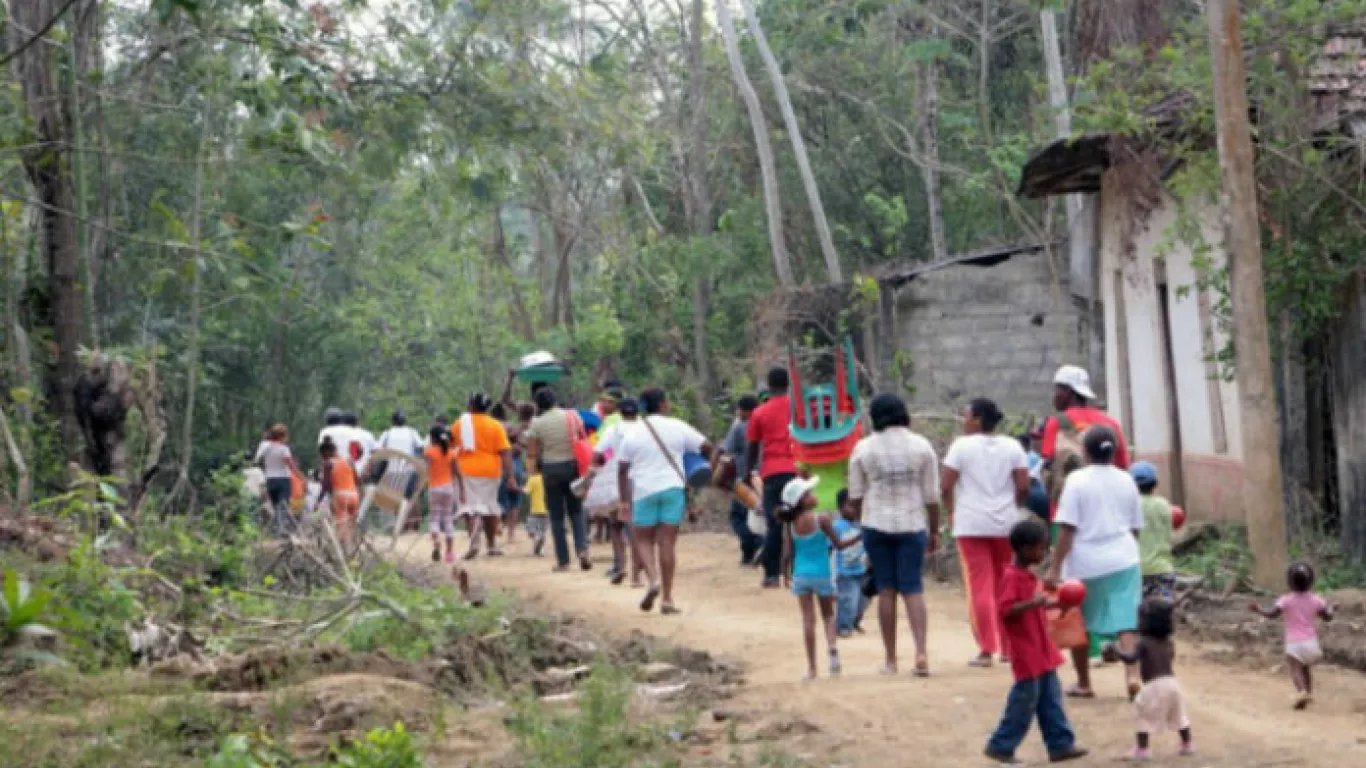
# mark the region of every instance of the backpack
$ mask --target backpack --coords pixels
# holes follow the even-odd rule
[[[1081,435],[1069,417],[1061,412],[1055,415],[1058,425],[1058,430],[1055,441],[1054,454],[1049,472],[1048,489],[1050,499],[1056,503],[1060,498],[1068,475],[1085,465],[1085,455]]]

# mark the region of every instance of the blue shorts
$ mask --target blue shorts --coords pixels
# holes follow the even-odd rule
[[[632,524],[637,527],[652,527],[662,524],[676,526],[681,525],[686,509],[686,494],[682,488],[674,488],[655,493],[635,501],[632,507]]]
[[[863,542],[870,564],[876,591],[881,592],[890,590],[902,595],[917,595],[923,593],[922,569],[928,541],[928,532],[924,530],[917,532],[888,533],[865,527],[863,531]]]
[[[810,576],[793,576],[791,592],[796,596],[813,595],[820,597],[832,597],[835,593],[834,580],[829,576],[822,577]]]

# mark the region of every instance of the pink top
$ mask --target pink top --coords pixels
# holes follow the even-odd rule
[[[1291,592],[1279,598],[1275,606],[1281,611],[1284,623],[1285,643],[1292,644],[1317,640],[1316,622],[1319,615],[1327,606],[1326,602],[1319,596],[1310,592]]]

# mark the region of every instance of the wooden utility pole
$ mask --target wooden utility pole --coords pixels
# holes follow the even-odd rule
[[[1237,0],[1207,0],[1210,29],[1226,249],[1229,260],[1237,382],[1239,390],[1244,481],[1243,498],[1249,542],[1254,559],[1254,581],[1260,588],[1283,589],[1287,555],[1279,432],[1264,288],[1254,164],[1240,29],[1240,7]]]

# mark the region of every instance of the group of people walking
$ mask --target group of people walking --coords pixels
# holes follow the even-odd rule
[[[914,646],[913,675],[931,675],[923,575],[926,558],[940,548],[941,521],[950,533],[960,562],[977,652],[967,663],[978,668],[1008,663],[1015,679],[1000,724],[986,745],[987,756],[1007,765],[1036,718],[1053,762],[1082,757],[1064,710],[1063,700],[1095,698],[1091,670],[1094,658],[1119,660],[1139,724],[1131,759],[1148,759],[1150,733],[1169,727],[1179,732],[1183,755],[1193,752],[1191,729],[1172,664],[1172,507],[1157,494],[1157,468],[1145,461],[1132,465],[1121,427],[1097,406],[1086,370],[1065,365],[1054,375],[1053,414],[1039,431],[1017,437],[1000,433],[1005,416],[991,399],[973,399],[959,414],[960,433],[941,460],[930,441],[913,430],[907,404],[893,393],[874,396],[867,411],[872,431],[854,446],[836,511],[819,509],[816,478],[803,476],[793,452],[788,371],[775,366],[763,394],[739,397],[734,421],[717,451],[697,429],[672,415],[668,395],[656,387],[630,397],[616,382],[607,384],[590,412],[564,407],[553,386],[535,385],[529,405],[474,394],[453,427],[438,419],[423,442],[399,412],[377,442],[336,411],[319,437],[322,491],[346,536],[368,455],[380,446],[420,453],[429,468],[428,504],[434,559],[452,560],[455,516],[470,521],[469,559],[479,555],[481,537],[489,556],[499,556],[498,532],[504,521],[511,542],[520,512],[525,512],[534,556],[543,555],[547,531],[553,543],[554,571],[591,570],[589,518],[606,521],[614,553],[609,583],[642,589],[640,609],[675,615],[678,531],[691,510],[684,459],[692,454],[733,461],[740,480],[758,489],[763,526],[738,499],[730,511],[742,566],[762,568],[761,589],[789,588],[799,604],[809,679],[817,677],[817,616],[825,638],[830,674],[842,672],[837,639],[860,630],[865,607],[874,604],[884,655],[881,674],[898,674],[897,609],[905,609]],[[1334,608],[1312,593],[1313,570],[1301,562],[1289,573],[1290,593],[1271,608],[1252,607],[1264,616],[1287,619],[1287,652],[1301,707],[1312,695],[1311,666],[1321,658],[1313,621],[1332,618]],[[289,479],[298,473],[283,425],[275,426],[257,451],[278,528],[287,526]],[[1083,639],[1059,642],[1055,624],[1067,613],[1054,592],[1066,580],[1081,581]],[[1064,691],[1057,670],[1069,650],[1077,683]]]

